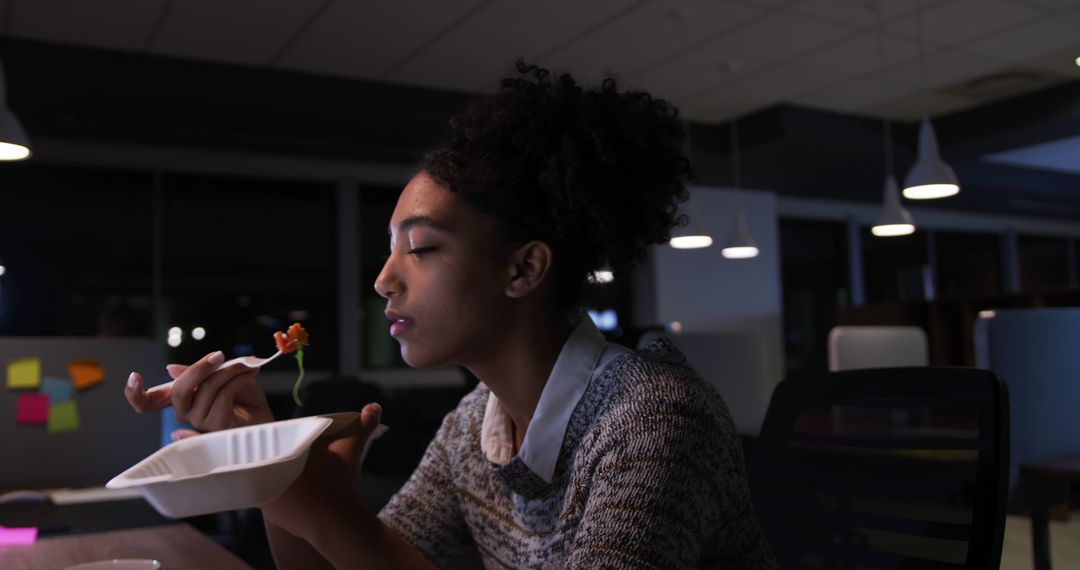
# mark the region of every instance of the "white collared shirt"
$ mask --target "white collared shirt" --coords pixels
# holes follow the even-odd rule
[[[562,348],[543,389],[518,455],[530,470],[547,482],[551,482],[567,426],[572,413],[592,379],[619,355],[630,350],[620,345],[607,342],[588,316],[583,316]],[[493,392],[490,392],[481,428],[481,448],[488,460],[498,465],[507,465],[513,458],[514,439],[511,419]]]

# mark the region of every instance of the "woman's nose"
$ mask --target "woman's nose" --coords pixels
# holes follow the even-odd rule
[[[393,255],[385,261],[380,272],[375,281],[374,287],[377,293],[384,298],[388,299],[400,293],[401,286],[399,280],[393,270],[392,261],[393,263]]]

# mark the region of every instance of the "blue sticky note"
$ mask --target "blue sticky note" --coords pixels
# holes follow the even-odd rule
[[[40,392],[49,396],[50,404],[58,404],[70,400],[74,391],[74,386],[71,380],[64,378],[60,378],[48,376],[44,377],[40,388]]]

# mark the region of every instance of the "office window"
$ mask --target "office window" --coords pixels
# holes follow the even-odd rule
[[[863,262],[865,281],[866,299],[868,304],[903,303],[917,303],[932,299],[935,294],[931,277],[926,232],[918,231],[908,236],[888,237],[878,237],[873,235],[868,227],[862,230]]]
[[[786,364],[788,375],[827,370],[827,350],[826,341],[829,330],[834,326],[836,308],[848,305],[850,301],[846,225],[842,223],[781,219],[779,225]]]
[[[41,336],[149,335],[151,319],[153,210],[150,189],[151,177],[144,173],[50,166],[30,162],[3,165],[4,203],[0,210],[0,262],[6,269],[0,277],[0,335]]]
[[[1020,285],[1022,291],[1035,291],[1041,289],[1067,287],[1069,282],[1068,273],[1068,244],[1066,238],[1022,235],[1018,237],[1018,245],[1020,272]]]
[[[1080,283],[1080,239],[1073,237],[1075,238],[1070,238],[1070,250],[1072,254],[1070,278],[1070,286],[1077,287]]]
[[[936,265],[937,271],[938,297],[942,299],[957,299],[987,297],[1001,294],[1001,239],[999,235],[990,234],[936,231],[935,235]]]
[[[248,354],[267,356],[275,351],[271,333],[299,320],[311,334],[311,347],[304,352],[307,369],[333,370],[337,363],[335,196],[332,184],[175,174],[162,177],[162,271],[164,302],[161,326],[181,330],[181,343],[169,347],[168,358],[175,362],[190,362],[213,350],[222,350],[229,356]],[[192,332],[201,326],[206,334],[200,340]]]
[[[399,345],[389,334],[389,324],[384,314],[386,301],[374,291],[374,284],[389,251],[388,225],[402,187],[393,186],[377,187],[364,187],[360,189],[361,275],[362,347],[361,364],[362,368],[406,367],[400,355]]]

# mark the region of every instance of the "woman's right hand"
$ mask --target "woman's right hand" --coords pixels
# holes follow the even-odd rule
[[[210,354],[190,366],[170,365],[166,369],[175,381],[171,389],[149,393],[144,389],[143,380],[139,373],[133,371],[124,390],[126,398],[137,412],[146,413],[160,410],[170,405],[174,407],[178,421],[189,423],[201,431],[213,431],[274,421],[264,393],[255,381],[258,371],[238,363],[221,370],[215,370],[224,360],[224,355],[219,351]]]

